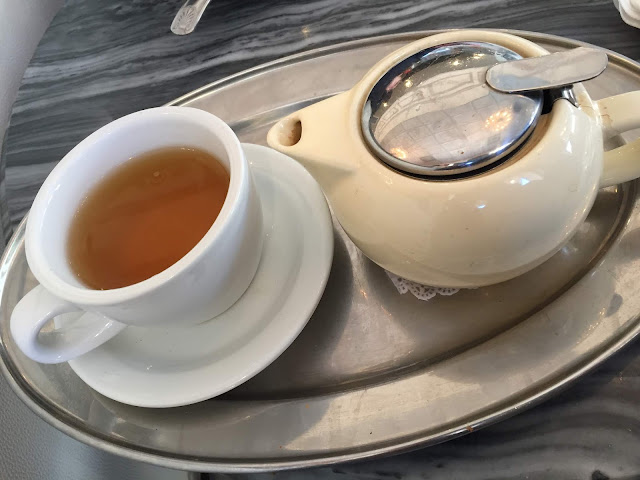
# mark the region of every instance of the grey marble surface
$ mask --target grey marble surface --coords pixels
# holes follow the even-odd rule
[[[245,1],[217,0],[211,3],[194,34],[180,38],[169,33],[169,26],[180,1],[126,0],[69,0],[48,30],[27,72],[14,110],[6,144],[8,194],[11,219],[15,223],[25,214],[41,182],[56,162],[86,135],[112,120],[133,111],[162,104],[193,89],[239,70],[307,49],[357,38],[403,31],[458,27],[514,28],[562,35],[603,46],[640,61],[640,32],[623,23],[610,0],[472,0],[466,1],[428,0],[386,0]],[[558,397],[500,424],[449,443],[389,458],[300,472],[240,476],[236,478],[337,479],[435,478],[440,479],[640,479],[640,344],[635,342]],[[0,423],[5,435],[22,422]],[[17,409],[20,415],[32,415],[24,409]]]

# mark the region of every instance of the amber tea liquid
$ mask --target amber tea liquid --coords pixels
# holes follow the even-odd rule
[[[212,154],[197,149],[182,147],[170,147],[149,152],[126,162],[111,173],[91,190],[78,209],[71,223],[68,240],[68,257],[71,269],[83,284],[93,289],[104,290],[128,286],[152,277],[177,262],[198,243],[210,228],[220,212],[229,188],[229,172]]]

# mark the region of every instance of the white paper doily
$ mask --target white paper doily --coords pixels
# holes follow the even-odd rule
[[[435,287],[424,285],[405,279],[385,270],[385,271],[401,295],[409,292],[419,299],[425,301],[427,301],[435,297],[436,295],[449,296],[453,295],[459,291],[459,289],[453,288],[449,288]]]

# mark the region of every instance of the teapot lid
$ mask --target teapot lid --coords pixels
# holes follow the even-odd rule
[[[489,166],[515,151],[531,134],[542,111],[543,95],[541,91],[522,93],[505,93],[492,89],[486,82],[486,71],[494,65],[522,58],[519,54],[499,45],[481,42],[461,42],[435,46],[419,52],[401,61],[384,74],[371,90],[364,104],[361,120],[363,136],[370,149],[383,161],[392,167],[409,174],[440,177],[463,174]]]

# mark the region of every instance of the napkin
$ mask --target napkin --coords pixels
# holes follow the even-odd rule
[[[640,28],[640,0],[613,0],[616,7],[619,11],[624,22],[636,28]]]
[[[409,292],[418,299],[425,301],[431,300],[433,298],[438,295],[447,296],[455,295],[460,289],[452,288],[436,287],[420,284],[400,277],[390,272],[386,271],[388,276],[400,294],[405,294]]]

